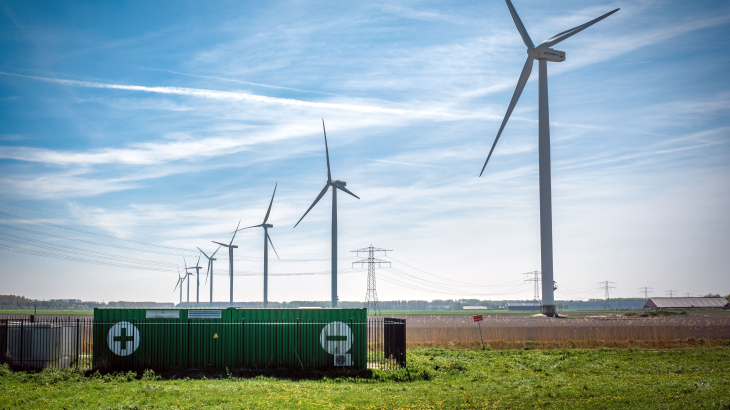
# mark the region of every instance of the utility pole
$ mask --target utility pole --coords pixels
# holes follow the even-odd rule
[[[605,302],[604,309],[609,310],[610,308],[610,295],[609,293],[610,289],[615,289],[615,287],[610,285],[617,283],[615,282],[606,281],[602,282],[598,282],[600,283],[598,284],[602,286],[597,289],[606,291],[605,292]]]
[[[664,293],[667,294],[668,297],[672,298],[676,296],[676,291],[672,290],[670,290]]]
[[[647,287],[642,287],[644,288],[639,288],[639,291],[644,293],[644,298],[647,299],[648,299],[648,294],[651,293],[651,292],[653,288]]]
[[[383,252],[386,257],[387,255],[387,251],[393,251],[388,249],[374,248],[371,244],[369,247],[350,251],[355,253],[359,256],[359,252],[368,252],[368,258],[351,263],[354,264],[368,264],[367,292],[366,295],[366,306],[369,312],[372,308],[373,314],[380,314],[380,312],[376,288],[375,269],[375,264],[378,264],[378,267],[385,263],[391,265],[389,261],[380,260],[375,258],[375,252]]]
[[[540,287],[540,272],[536,270],[532,272],[527,272],[523,274],[528,275],[534,275],[534,277],[526,279],[525,282],[533,282],[534,284],[534,301],[538,303],[540,303],[540,295],[539,291]]]

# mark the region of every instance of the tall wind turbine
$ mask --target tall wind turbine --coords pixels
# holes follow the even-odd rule
[[[233,249],[238,247],[237,245],[233,245],[233,241],[240,226],[240,219],[236,229],[233,233],[233,236],[229,244],[222,243],[214,241],[210,241],[222,246],[228,248],[229,254],[229,265],[230,287],[230,306],[233,306]]]
[[[196,275],[197,286],[196,289],[196,306],[199,306],[200,301],[199,298],[199,276],[200,278],[199,272],[202,268],[199,264],[200,259],[200,255],[199,258],[197,262],[196,261],[196,266],[192,267],[186,267],[186,271],[190,269],[195,269],[196,271],[195,275]]]
[[[345,188],[346,181],[332,180],[331,175],[325,126],[322,119],[325,143],[328,174],[328,179],[325,186],[309,208],[293,228],[295,228],[307,214],[318,202],[326,193],[329,187],[333,186],[332,195],[332,223],[331,246],[331,260],[332,280],[331,299],[332,297],[331,307],[336,308],[338,299],[337,292],[337,193],[337,188],[349,194],[358,199],[360,198]]]
[[[206,273],[206,284],[208,279],[208,274],[210,274],[211,285],[210,286],[210,306],[213,307],[213,261],[217,260],[214,257],[214,256],[220,248],[221,246],[219,245],[215,252],[214,251],[210,257],[203,250],[198,247],[199,251],[208,259],[208,265]]]
[[[502,132],[530,76],[534,60],[538,60],[539,64],[539,175],[540,201],[541,255],[542,287],[543,294],[541,312],[552,317],[555,313],[553,267],[551,191],[550,142],[547,73],[547,62],[560,62],[565,61],[565,53],[549,48],[613,14],[619,10],[618,8],[584,24],[563,32],[559,33],[535,47],[510,0],[506,0],[507,5],[518,30],[527,48],[527,58],[505,116],[479,176],[481,176],[492,154]]]
[[[272,248],[276,254],[277,258],[279,258],[272,241],[268,233],[268,228],[273,228],[273,224],[266,224],[269,217],[278,183],[277,183],[273,192],[269,207],[266,214],[262,224],[252,226],[244,228],[238,229],[241,230],[257,227],[263,227],[265,235],[264,240],[264,285],[263,304],[264,308],[268,308],[268,244],[271,243]]]

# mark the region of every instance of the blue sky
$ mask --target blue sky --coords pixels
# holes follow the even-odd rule
[[[177,265],[196,257],[195,245],[212,252],[211,240],[225,241],[240,219],[243,226],[261,223],[275,183],[278,189],[271,216],[271,236],[282,260],[271,259],[270,300],[329,300],[330,196],[325,197],[296,229],[292,229],[327,180],[320,118],[326,120],[333,174],[362,199],[339,195],[340,300],[363,300],[365,295],[366,270],[351,268],[352,250],[370,245],[391,249],[392,268],[377,271],[380,299],[531,298],[532,291],[523,274],[540,266],[537,169],[537,67],[482,177],[477,177],[502,119],[525,59],[525,50],[504,2],[146,2],[0,2],[0,212],[3,292],[38,298],[176,301]],[[637,296],[639,287],[650,286],[659,297],[669,290],[694,294],[730,292],[729,146],[730,138],[730,63],[724,41],[730,33],[730,6],[725,2],[625,1],[516,1],[515,6],[535,43],[620,6],[620,12],[554,47],[567,53],[566,62],[549,64],[556,300],[602,297],[598,281],[616,281],[615,296]],[[262,232],[251,230],[236,236],[234,299],[262,300]],[[227,300],[227,257],[222,249],[215,267],[215,300]],[[89,260],[115,261],[128,267],[91,264]],[[201,288],[201,300],[207,300],[208,287]]]

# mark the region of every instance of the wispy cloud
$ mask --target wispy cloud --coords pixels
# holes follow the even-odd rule
[[[0,72],[0,75],[14,76],[70,86],[91,88],[125,90],[164,94],[171,94],[222,100],[245,101],[282,105],[352,111],[366,113],[378,113],[424,117],[429,116],[450,116],[449,113],[437,111],[422,111],[383,107],[310,101],[270,97],[241,92],[224,91],[178,87],[154,87],[93,82],[42,77],[4,72]]]

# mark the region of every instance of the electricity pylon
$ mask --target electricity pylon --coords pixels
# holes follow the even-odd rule
[[[366,295],[366,306],[369,312],[371,309],[375,315],[380,314],[380,312],[376,288],[375,269],[375,264],[379,265],[386,263],[390,265],[389,261],[380,260],[375,258],[375,252],[383,252],[387,256],[386,252],[391,250],[379,248],[374,248],[371,244],[369,247],[350,251],[352,252],[356,252],[359,257],[359,252],[368,252],[368,258],[351,263],[354,264],[368,264],[367,292]]]
[[[604,290],[605,292],[605,303],[604,307],[606,310],[610,310],[610,297],[609,290],[611,289],[615,289],[615,287],[610,285],[617,283],[615,282],[605,281],[603,282],[599,282],[600,288],[599,286],[599,290]]]
[[[537,271],[523,273],[526,275],[534,275],[534,277],[531,277],[525,280],[527,282],[533,282],[534,286],[534,301],[538,303],[540,303],[540,295],[539,291],[540,287],[540,272],[536,270]]]

